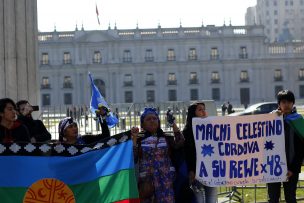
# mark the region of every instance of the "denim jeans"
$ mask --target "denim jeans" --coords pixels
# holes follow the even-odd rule
[[[194,202],[197,203],[216,203],[217,201],[217,189],[216,187],[212,187],[206,186],[202,184],[197,181],[196,181],[193,189],[196,201]]]

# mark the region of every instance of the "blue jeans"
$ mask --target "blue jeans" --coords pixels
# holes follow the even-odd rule
[[[217,189],[216,187],[212,187],[206,186],[200,183],[197,183],[196,181],[196,189],[194,189],[195,201],[196,199],[195,203],[216,203],[217,201]]]

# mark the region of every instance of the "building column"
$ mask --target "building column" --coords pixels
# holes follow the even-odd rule
[[[37,52],[38,48],[37,43],[38,39],[37,38],[38,31],[37,26],[37,0],[0,0],[0,12],[1,10],[0,19],[0,92],[1,98],[6,97],[12,98],[15,101],[22,99],[28,100],[33,104],[38,104],[38,97],[37,68]]]

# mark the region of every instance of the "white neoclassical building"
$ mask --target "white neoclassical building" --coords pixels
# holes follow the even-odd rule
[[[270,42],[281,41],[304,40],[304,0],[257,0],[256,6],[248,8],[245,17],[246,25],[252,25],[257,24],[266,26],[264,31]]]
[[[282,44],[266,42],[263,26],[237,26],[225,25],[220,27],[206,26],[186,28],[182,27],[174,28],[135,29],[123,30],[115,29],[86,31],[84,29],[67,32],[45,32],[39,33],[39,77],[41,93],[41,101],[43,106],[72,105],[88,104],[90,99],[91,91],[88,75],[91,72],[97,85],[109,103],[128,103],[178,101],[186,101],[202,99],[213,99],[220,103],[227,101],[237,104],[250,104],[262,101],[273,101],[277,92],[282,89],[290,89],[294,91],[297,98],[304,98],[304,43],[288,43]]]

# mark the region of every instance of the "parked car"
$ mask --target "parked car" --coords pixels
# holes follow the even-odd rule
[[[238,112],[233,113],[228,115],[229,116],[234,116],[251,115],[262,114],[269,113],[278,108],[278,106],[277,102],[264,102],[260,103],[254,104],[245,109],[244,111]]]

